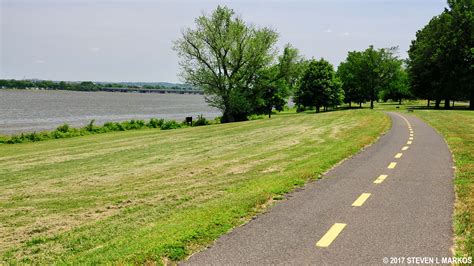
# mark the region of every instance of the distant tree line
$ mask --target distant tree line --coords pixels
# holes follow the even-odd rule
[[[336,107],[345,102],[351,107],[352,103],[360,104],[370,101],[370,108],[374,108],[374,102],[392,100],[401,103],[403,99],[419,98],[431,100],[435,100],[435,108],[443,98],[448,109],[450,100],[470,100],[470,105],[473,109],[474,96],[473,87],[474,27],[473,0],[448,0],[449,7],[441,15],[436,17],[418,33],[410,48],[408,61],[397,57],[398,47],[383,48],[379,49],[370,46],[362,51],[351,51],[337,69],[324,59],[319,60],[302,58],[297,49],[288,44],[279,56],[275,45],[279,36],[273,29],[246,23],[228,7],[219,6],[209,15],[203,15],[197,18],[195,27],[183,30],[181,38],[175,41],[174,48],[180,57],[181,77],[189,84],[202,88],[208,103],[222,111],[222,122],[245,121],[251,114],[267,114],[270,118],[273,110],[281,111],[291,96],[299,110],[313,108],[318,112]]]
[[[119,83],[97,83],[89,81],[75,82],[56,81],[44,80],[26,80],[4,79],[0,79],[0,88],[15,89],[33,89],[35,88],[53,90],[60,90],[83,91],[100,91],[106,88],[142,88],[146,89],[167,90],[197,90],[193,87],[174,86],[150,85],[139,86]]]

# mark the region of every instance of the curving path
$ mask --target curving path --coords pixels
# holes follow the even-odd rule
[[[433,259],[452,256],[451,249],[453,243],[452,216],[454,198],[453,177],[453,164],[450,152],[443,138],[432,128],[418,118],[404,114],[389,113],[392,120],[392,129],[376,143],[332,170],[320,181],[309,183],[300,191],[289,194],[287,200],[280,203],[247,224],[218,239],[213,246],[192,256],[184,263],[194,265],[219,265],[318,264],[353,264],[361,265],[384,264],[384,257],[394,264],[413,262],[419,259]]]

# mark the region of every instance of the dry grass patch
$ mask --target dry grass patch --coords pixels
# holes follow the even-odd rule
[[[389,127],[390,121],[384,113],[365,110],[349,110],[317,114],[292,114],[278,115],[272,118],[238,123],[179,129],[171,131],[147,130],[117,132],[33,143],[0,146],[0,217],[0,263],[25,263],[44,264],[65,262],[79,264],[114,263],[147,263],[179,260],[261,211],[270,200],[304,184],[308,179],[315,178],[335,164],[374,140]]]

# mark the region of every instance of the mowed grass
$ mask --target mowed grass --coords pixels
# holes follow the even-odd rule
[[[33,263],[37,264],[56,263],[81,264],[108,263],[137,263],[178,261],[195,252],[232,228],[247,221],[284,194],[312,179],[316,179],[333,165],[356,152],[373,141],[390,126],[390,120],[384,113],[367,110],[348,110],[316,114],[285,114],[266,119],[237,123],[164,131],[151,129],[109,133],[68,139],[0,146],[0,263]]]
[[[456,255],[461,256],[474,256],[474,233],[473,229],[474,221],[474,111],[462,110],[416,110],[414,114],[426,121],[444,136],[453,154],[456,168],[455,175],[455,181],[456,198],[454,218],[454,229],[456,236]]]

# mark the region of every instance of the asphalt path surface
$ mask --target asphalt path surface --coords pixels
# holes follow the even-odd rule
[[[435,130],[419,119],[408,114],[388,113],[392,120],[392,128],[373,145],[333,169],[324,176],[322,180],[308,183],[303,189],[287,195],[287,199],[277,204],[269,210],[248,223],[219,238],[211,247],[193,255],[183,263],[194,265],[266,265],[270,264],[293,265],[353,265],[416,264],[416,262],[441,262],[443,257],[452,257],[453,236],[452,227],[452,218],[454,199],[453,178],[454,174],[452,157],[445,141]]]

